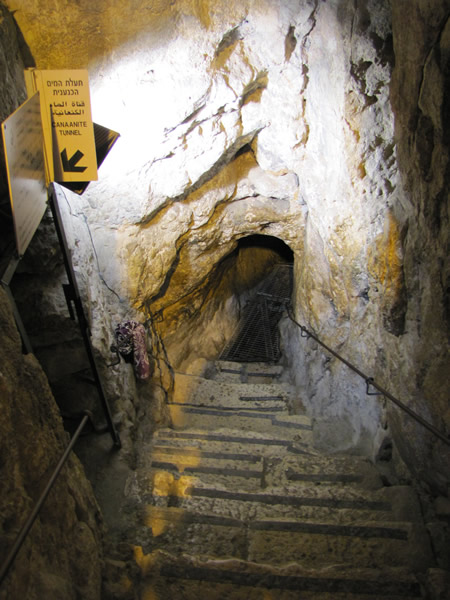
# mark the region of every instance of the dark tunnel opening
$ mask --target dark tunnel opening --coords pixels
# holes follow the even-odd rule
[[[240,239],[238,243],[237,252],[244,248],[263,249],[270,250],[279,255],[280,262],[293,263],[294,259],[294,254],[290,247],[281,239],[271,235],[253,234]]]
[[[285,308],[286,304],[290,302],[293,286],[293,271],[294,255],[291,249],[280,239],[273,236],[257,235],[252,235],[240,239],[235,251],[236,257],[236,267],[238,272],[250,271],[263,260],[265,264],[258,282],[247,296],[238,326],[231,340],[227,343],[220,356],[222,360],[245,362],[278,362],[281,357],[278,323]]]

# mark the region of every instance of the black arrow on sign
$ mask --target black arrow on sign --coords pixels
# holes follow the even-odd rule
[[[61,153],[61,158],[64,172],[83,172],[88,168],[85,166],[76,166],[79,161],[84,155],[80,150],[77,150],[69,160],[67,157],[67,152],[65,148]]]

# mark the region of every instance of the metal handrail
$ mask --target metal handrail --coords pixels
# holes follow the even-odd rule
[[[69,444],[61,457],[52,474],[45,488],[41,494],[26,522],[25,522],[16,538],[15,542],[0,569],[0,585],[2,584],[12,565],[39,513],[61,470],[68,458],[75,444],[91,415],[86,411],[79,425],[71,439]]]
[[[292,322],[300,328],[301,332],[301,337],[311,338],[346,365],[349,368],[366,381],[366,394],[373,395],[379,394],[384,396],[390,400],[420,424],[431,432],[442,441],[450,446],[450,436],[447,436],[394,396],[376,382],[373,378],[366,375],[355,366],[332,349],[323,342],[316,336],[295,320],[289,306],[287,306],[287,313]],[[376,388],[379,392],[370,392],[370,387]]]

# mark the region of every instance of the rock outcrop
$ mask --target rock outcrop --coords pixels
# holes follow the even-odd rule
[[[217,2],[142,2],[102,3],[94,12],[89,2],[76,2],[59,14],[35,0],[8,0],[39,68],[89,68],[94,120],[122,134],[100,172],[100,179],[80,198],[66,192],[74,260],[85,281],[95,345],[107,357],[114,323],[126,315],[148,324],[159,386],[170,392],[172,367],[187,362],[200,350],[209,357],[227,336],[239,314],[239,293],[232,285],[233,277],[224,275],[224,262],[243,237],[256,234],[279,238],[293,250],[295,266],[294,301],[295,316],[356,365],[445,432],[450,427],[447,401],[448,323],[448,147],[444,132],[448,123],[448,11],[443,0],[402,2],[326,0]],[[350,377],[346,368],[322,354],[312,342],[303,343],[296,329],[284,324],[284,345],[294,379],[311,416],[321,415],[331,426],[324,430],[324,443],[337,450],[356,448],[373,457],[394,440],[408,464],[441,493],[447,494],[449,450],[393,408],[386,409],[378,398],[366,397],[364,381]],[[245,262],[245,273],[253,263],[261,273],[272,261],[262,254]],[[119,399],[126,386],[118,380],[113,391]],[[132,401],[122,413],[132,420]]]
[[[63,429],[61,417],[42,368],[32,353],[23,357],[19,335],[15,325],[8,299],[2,288],[0,292],[0,326],[2,331],[0,385],[0,477],[1,481],[0,514],[0,558],[2,564],[13,545],[18,533],[31,512],[70,439]],[[101,517],[91,487],[77,458],[72,455],[58,478],[0,590],[2,600],[20,598],[35,600],[51,598],[98,600],[100,596],[102,566]]]

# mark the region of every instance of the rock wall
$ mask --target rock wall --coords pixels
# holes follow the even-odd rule
[[[390,383],[397,392],[411,399],[412,406],[448,436],[450,430],[448,349],[450,316],[449,305],[449,204],[450,160],[449,153],[450,25],[448,4],[436,0],[425,4],[417,0],[413,2],[393,2],[393,25],[396,62],[391,85],[391,99],[395,115],[395,138],[398,150],[398,165],[403,192],[395,208],[403,239],[403,268],[407,299],[405,329],[399,344],[389,344],[387,360]],[[392,420],[396,433],[396,440],[409,464],[413,465],[419,474],[444,493],[448,492],[450,455],[450,447],[418,431],[406,418],[396,415]]]
[[[0,561],[2,565],[16,538],[68,443],[68,436],[64,431],[60,415],[41,366],[33,355],[23,355],[21,341],[13,319],[10,303],[2,287],[0,293],[0,482]],[[78,460],[72,455],[63,469],[7,576],[0,587],[1,600],[21,598],[36,600],[52,598],[99,600],[101,591],[102,549],[102,520],[90,485]],[[22,55],[14,22],[7,10],[0,4],[0,107],[2,121],[25,99]],[[8,191],[3,180],[0,190],[2,208],[2,253],[12,241]],[[2,266],[6,266],[4,260],[8,255],[2,254]]]
[[[131,316],[146,323],[152,335],[152,352],[162,359],[156,372],[165,391],[170,387],[170,363],[180,364],[207,339],[212,347],[229,332],[230,320],[219,319],[215,309],[235,305],[233,286],[218,285],[218,267],[245,235],[260,234],[278,237],[293,250],[295,263],[295,318],[422,415],[445,430],[450,424],[445,397],[447,356],[445,302],[448,151],[443,133],[448,120],[444,88],[448,74],[448,17],[443,0],[427,4],[370,0],[202,2],[104,2],[94,10],[83,0],[60,13],[36,0],[7,0],[40,68],[89,68],[94,120],[118,131],[122,135],[82,199],[68,196],[71,209],[90,225],[92,242],[77,234],[73,256],[87,279],[86,293],[97,302],[93,327],[95,342],[105,352],[115,316]],[[448,483],[447,450],[395,410],[385,408],[379,398],[365,396],[365,383],[299,336],[299,331],[286,322],[283,337],[294,380],[311,414],[319,419],[316,443],[337,450],[353,448],[374,457],[394,439],[409,464],[441,490]]]
[[[2,332],[0,386],[0,478],[2,482],[0,500],[0,559],[3,563],[18,533],[51,475],[68,442],[68,435],[64,432],[59,412],[42,369],[33,355],[22,355],[21,341],[13,320],[8,298],[2,288],[0,292],[0,326]],[[100,599],[102,561],[101,518],[91,487],[78,460],[72,455],[63,469],[18,555],[12,568],[0,588],[0,599],[25,598],[38,600],[45,598],[83,599],[96,600]]]
[[[6,119],[26,98],[23,70],[24,62],[18,41],[18,31],[14,21],[4,6],[0,3],[0,32],[1,36],[0,51],[0,122]],[[0,249],[1,255],[13,242],[11,214],[9,197],[8,182],[4,157],[3,141],[0,147],[0,230],[1,234]]]

